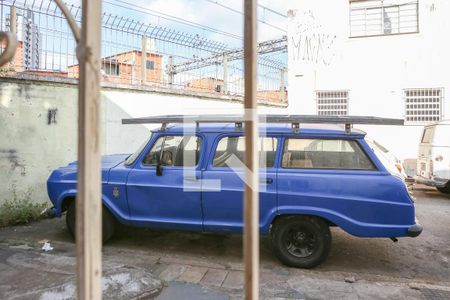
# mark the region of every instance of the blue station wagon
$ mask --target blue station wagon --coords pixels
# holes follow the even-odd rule
[[[303,124],[282,122],[283,118],[276,118],[278,122],[262,124],[260,130],[262,134],[258,142],[260,157],[260,203],[259,218],[260,234],[271,236],[275,255],[284,263],[290,266],[308,268],[316,266],[325,260],[330,252],[331,240],[330,226],[338,226],[348,233],[360,237],[380,237],[384,238],[417,237],[423,229],[416,221],[414,203],[402,178],[376,155],[376,150],[365,141],[365,133],[351,128],[350,124],[343,126],[336,124]],[[153,130],[147,141],[132,155],[107,155],[102,158],[103,240],[108,240],[113,234],[117,222],[131,226],[219,233],[241,233],[243,229],[243,159],[245,150],[242,123],[199,123],[195,125],[175,124],[169,119],[159,130]],[[77,163],[73,162],[52,172],[48,180],[48,194],[54,205],[54,214],[59,217],[66,211],[67,227],[73,236],[75,228],[75,210]],[[324,117],[321,122],[339,123],[334,119]]]

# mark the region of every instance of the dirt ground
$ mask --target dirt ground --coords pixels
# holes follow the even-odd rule
[[[428,187],[416,186],[413,193],[416,198],[416,214],[425,231],[417,238],[401,238],[396,244],[388,239],[355,238],[337,228],[333,228],[333,241],[331,255],[325,263],[311,271],[285,267],[273,256],[268,238],[261,238],[261,298],[267,299],[450,299],[450,195],[444,195]],[[103,287],[105,299],[147,298],[166,299],[241,299],[243,294],[242,240],[240,236],[207,234],[128,228],[121,228],[116,236],[103,247],[103,262],[104,276]],[[50,219],[28,225],[0,229],[0,299],[69,299],[74,297],[74,268],[75,264],[74,245],[65,227],[65,219]],[[53,250],[46,252],[41,250],[43,240],[49,240]]]

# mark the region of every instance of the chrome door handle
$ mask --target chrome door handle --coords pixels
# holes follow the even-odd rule
[[[264,183],[269,184],[273,183],[273,179],[271,178],[262,178],[261,180],[260,178],[260,183]]]

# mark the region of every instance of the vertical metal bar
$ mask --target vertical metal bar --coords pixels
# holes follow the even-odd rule
[[[246,148],[245,155],[245,163],[246,167],[245,176],[244,207],[244,239],[243,243],[244,247],[245,287],[245,299],[258,299],[259,283],[259,203],[258,184],[259,170],[257,142],[258,136],[258,122],[256,92],[256,40],[257,36],[256,27],[256,0],[245,0],[244,5],[244,72],[245,88],[244,105],[246,118],[245,119],[245,144]]]
[[[223,93],[226,94],[228,93],[228,54],[224,54],[223,57]]]
[[[13,36],[16,41],[17,37],[17,11],[15,6],[11,4],[10,11],[10,32],[12,36]],[[15,47],[17,46],[14,46],[14,53],[9,63],[8,69],[15,70],[17,66],[18,67],[20,68],[21,67],[16,65],[16,60],[14,59],[15,55]],[[10,47],[9,43],[12,41],[8,41],[8,47],[9,45]],[[6,52],[6,49],[2,51]],[[0,16],[0,17],[4,17],[2,16]]]
[[[280,99],[283,103],[285,100],[285,70],[283,67],[280,71]]]
[[[15,36],[17,36],[17,14],[16,7],[12,5],[10,8],[10,32]]]
[[[146,70],[147,52],[147,37],[148,36],[144,35],[142,37],[142,41],[141,60],[141,82],[144,83],[145,83],[146,79]]]
[[[173,66],[173,56],[171,55],[169,56],[168,67],[169,75],[168,77],[169,81],[169,85],[172,86],[173,84],[174,79]]]
[[[77,53],[80,65],[78,117],[78,177],[76,207],[76,241],[77,263],[77,299],[101,299],[101,280],[102,266],[101,262],[102,234],[101,174],[100,167],[100,132],[99,128],[100,118],[100,60],[101,28],[101,0],[82,0],[82,18],[81,41],[77,48]]]
[[[218,88],[218,64],[216,61],[215,65],[215,69],[214,84],[214,91],[213,91],[214,93],[218,91],[217,86]]]

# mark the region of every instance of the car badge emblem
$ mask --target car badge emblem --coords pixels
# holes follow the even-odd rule
[[[114,187],[113,190],[113,196],[116,198],[120,197],[119,196],[119,189],[116,187]]]

